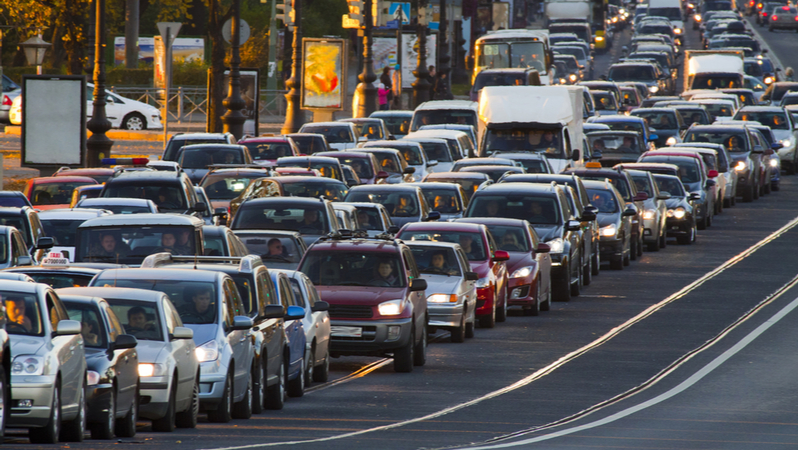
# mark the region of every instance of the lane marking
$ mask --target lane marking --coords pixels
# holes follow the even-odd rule
[[[798,308],[798,299],[796,298],[734,345],[701,369],[673,388],[664,393],[644,402],[591,423],[563,430],[545,435],[514,442],[497,444],[485,446],[467,447],[473,450],[495,449],[521,446],[552,439],[597,427],[616,421],[658,404],[679,394],[700,381],[732,357],[737,354],[753,341],[787,315]]]
[[[324,442],[352,437],[374,432],[392,429],[440,417],[500,396],[523,387],[551,373],[560,367],[608,341],[617,335],[653,314],[660,309],[683,297],[703,284],[779,237],[798,225],[798,217],[793,220],[755,244],[736,255],[724,263],[660,302],[649,307],[624,323],[610,330],[604,335],[589,344],[563,356],[555,361],[530,375],[512,384],[466,402],[449,407],[427,415],[387,425],[369,428],[354,432],[307,440],[264,443],[237,446],[210,448],[205,450],[236,450]]]

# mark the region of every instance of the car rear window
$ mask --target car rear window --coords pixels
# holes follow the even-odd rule
[[[447,230],[409,230],[407,229],[398,234],[398,238],[405,241],[424,241],[459,243],[470,261],[483,261],[487,259],[487,251],[485,247],[482,234],[478,232]]]
[[[314,285],[337,286],[393,287],[398,288],[407,286],[406,275],[398,253],[363,251],[327,251],[310,251],[298,269],[308,276]]]
[[[531,224],[554,225],[561,223],[560,207],[556,199],[548,196],[531,196],[520,194],[513,194],[509,195],[482,195],[473,197],[465,217],[501,217],[528,220]]]

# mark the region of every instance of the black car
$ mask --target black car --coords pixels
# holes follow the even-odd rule
[[[171,137],[166,146],[162,158],[163,161],[177,161],[178,150],[183,147],[189,145],[209,143],[220,144],[236,144],[236,138],[230,133],[178,133]]]
[[[656,147],[663,147],[673,145],[681,142],[681,131],[687,129],[679,112],[673,108],[653,108],[641,108],[635,109],[630,112],[631,115],[641,117],[646,120],[652,133],[658,136],[655,143]]]
[[[593,205],[598,209],[597,219],[600,230],[600,252],[601,260],[609,261],[612,269],[617,270],[622,270],[623,266],[629,265],[632,253],[631,245],[632,241],[631,231],[632,227],[631,220],[636,214],[636,210],[631,206],[626,206],[625,202],[619,192],[609,180],[597,181],[587,179],[584,183]]]
[[[160,213],[166,213],[187,214],[195,212],[201,214],[208,206],[199,201],[190,178],[182,171],[176,172],[149,170],[140,171],[121,171],[114,174],[105,184],[99,197],[112,198],[118,197],[133,198],[143,198],[151,200],[158,206]]]
[[[583,279],[583,273],[581,264],[583,251],[580,244],[581,221],[569,215],[568,200],[562,186],[551,184],[513,183],[502,183],[489,186],[476,192],[473,196],[464,217],[489,217],[512,218],[530,221],[543,242],[549,244],[552,263],[551,279],[554,291],[554,299],[561,301],[568,301],[570,297],[579,295]]]
[[[325,135],[313,133],[293,133],[285,135],[285,137],[290,138],[295,144],[302,155],[313,155],[322,152],[330,151]]]
[[[357,186],[350,190],[344,200],[346,202],[366,202],[383,204],[389,214],[393,223],[400,227],[409,222],[428,221],[438,221],[441,217],[441,213],[432,210],[419,187],[406,184],[396,185],[367,185]]]
[[[18,229],[21,233],[26,246],[28,247],[29,255],[36,261],[37,249],[45,248],[48,240],[51,248],[53,246],[53,242],[52,238],[46,238],[46,234],[43,226],[38,216],[37,211],[29,207],[0,207],[0,225],[12,226]]]
[[[28,198],[20,191],[9,191],[5,190],[0,192],[0,206],[5,207],[22,207],[26,206],[32,208],[33,206]]]
[[[107,302],[102,298],[73,295],[60,295],[70,320],[81,321],[87,368],[87,381],[86,398],[87,424],[93,439],[110,439],[114,437],[131,437],[135,435],[138,415],[139,387],[138,354],[136,348],[138,341],[133,335],[125,334],[125,330]]]
[[[205,175],[211,170],[213,166],[246,166],[254,163],[250,151],[247,146],[236,144],[197,144],[195,145],[187,145],[178,150],[176,157],[181,167],[193,183],[199,184]]]
[[[247,200],[241,204],[231,222],[230,228],[234,230],[251,229],[296,231],[300,233],[308,246],[322,236],[339,229],[338,222],[335,212],[328,200],[296,197],[272,197]]]
[[[689,200],[699,200],[698,194],[688,194],[685,190],[682,182],[677,176],[655,173],[653,175],[658,186],[659,191],[668,193],[672,196],[665,201],[667,206],[667,217],[666,222],[667,237],[676,237],[679,244],[691,244],[696,242],[696,236],[697,232],[696,219],[693,207]]]

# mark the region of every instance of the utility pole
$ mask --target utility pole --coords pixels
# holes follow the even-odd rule
[[[376,102],[377,90],[373,83],[377,78],[373,66],[372,35],[373,22],[372,7],[372,3],[379,0],[363,0],[363,29],[359,29],[359,34],[363,34],[363,72],[357,77],[360,81],[356,89],[356,94],[358,101],[354,117],[359,118],[367,117],[376,110]]]

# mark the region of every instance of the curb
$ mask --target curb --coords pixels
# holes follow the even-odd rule
[[[164,137],[163,132],[158,134],[151,132],[144,131],[142,132],[119,130],[110,130],[106,132],[106,136],[110,139],[115,140],[127,140],[150,141],[163,141]],[[21,134],[21,126],[6,126],[4,130],[5,134],[20,136]],[[88,139],[92,134],[88,129],[86,133]],[[168,138],[172,137],[175,133],[168,133]]]

